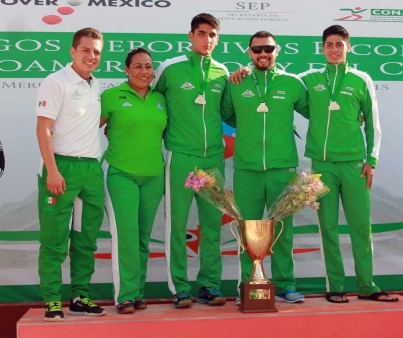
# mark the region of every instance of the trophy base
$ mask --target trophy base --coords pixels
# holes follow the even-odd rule
[[[275,312],[279,312],[278,311],[275,306],[275,293],[274,284],[270,283],[266,284],[247,284],[241,283],[240,287],[241,291],[241,304],[238,309],[243,313]]]

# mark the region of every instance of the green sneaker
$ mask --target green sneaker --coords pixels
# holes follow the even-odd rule
[[[50,303],[46,303],[45,313],[44,317],[44,321],[50,322],[54,322],[63,321],[64,319],[64,315],[62,309],[62,303],[60,302],[48,302]]]

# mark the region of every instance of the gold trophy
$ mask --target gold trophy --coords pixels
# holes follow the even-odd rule
[[[275,312],[279,311],[275,307],[275,293],[274,286],[265,275],[262,261],[269,251],[272,253],[272,248],[278,239],[283,229],[284,225],[281,220],[245,220],[238,224],[239,228],[239,239],[232,229],[232,222],[231,225],[231,231],[244,251],[245,249],[253,261],[253,267],[251,276],[245,282],[240,284],[241,292],[241,304],[238,309],[244,313],[267,312]],[[281,222],[282,226],[281,231],[273,243],[276,221]]]

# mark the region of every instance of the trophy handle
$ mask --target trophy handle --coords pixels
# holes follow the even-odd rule
[[[280,231],[272,245],[269,250],[270,250],[271,253],[273,253],[272,248],[275,244],[280,236],[283,230],[284,226],[284,224],[282,220],[276,220],[276,222],[281,222],[281,224],[282,226]]]
[[[241,247],[242,248],[242,252],[240,253],[242,253],[246,250],[245,246],[241,243],[241,238],[239,234],[239,237],[236,235],[232,228],[232,223],[235,222],[237,223],[237,227],[238,225],[237,221],[235,221],[235,220],[230,223],[230,229],[233,235]]]

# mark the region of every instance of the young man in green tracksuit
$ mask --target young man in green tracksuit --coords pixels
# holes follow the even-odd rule
[[[298,157],[293,130],[294,110],[307,118],[309,114],[306,88],[300,79],[296,76],[277,69],[275,63],[278,52],[275,38],[271,33],[264,31],[259,31],[251,37],[249,44],[249,55],[254,64],[253,71],[238,85],[229,83],[225,90],[222,108],[223,120],[231,124],[236,124],[236,134],[234,158],[234,196],[244,219],[255,220],[262,219],[265,207],[269,208],[295,174],[298,163]],[[292,303],[304,301],[304,296],[295,291],[294,265],[292,253],[293,241],[293,217],[284,218],[284,230],[275,246],[271,264],[273,284],[275,284],[277,300]],[[252,261],[247,252],[243,252],[240,256],[242,273],[241,279],[243,283],[250,275],[252,268]],[[276,227],[276,236],[281,228]],[[241,303],[239,298],[236,303]]]
[[[99,125],[101,108],[99,81],[91,74],[99,66],[103,42],[102,34],[94,28],[85,28],[75,32],[70,52],[73,62],[44,79],[38,91],[37,114],[37,136],[42,158],[38,179],[38,210],[40,227],[38,271],[40,278],[40,287],[46,306],[44,320],[52,322],[65,320],[61,302],[62,272],[62,265],[69,253],[70,259],[71,291],[72,295],[68,312],[73,315],[88,316],[99,316],[107,314],[105,310],[89,300],[89,285],[95,264],[94,255],[98,233],[104,216],[103,172],[97,158],[101,156],[102,147],[99,132]]]
[[[349,67],[346,61],[347,53],[350,49],[349,34],[343,27],[336,25],[328,28],[323,33],[323,51],[327,60],[327,67],[317,70],[310,70],[300,75],[308,89],[310,108],[310,116],[305,155],[312,159],[312,169],[316,172],[322,174],[322,179],[331,191],[321,199],[318,214],[327,278],[327,291],[326,298],[329,302],[347,303],[348,299],[343,291],[345,275],[339,243],[338,232],[339,198],[341,199],[350,234],[357,278],[358,298],[381,301],[398,301],[380,290],[373,282],[372,245],[370,211],[370,191],[374,170],[378,160],[381,135],[375,91],[370,75]],[[360,127],[361,115],[364,114],[365,124],[364,130],[365,141]]]
[[[195,167],[206,170],[216,168],[224,175],[224,161],[220,107],[220,101],[229,75],[226,67],[212,59],[211,54],[218,41],[219,21],[209,14],[202,13],[193,18],[189,37],[192,42],[192,51],[185,55],[165,61],[157,70],[154,84],[157,90],[166,95],[168,114],[168,123],[165,135],[165,146],[168,151],[166,162],[166,225],[165,248],[167,263],[169,289],[174,296],[174,305],[178,308],[190,307],[192,303],[191,287],[187,275],[186,230],[190,208],[194,195],[197,203],[200,228],[200,269],[196,279],[199,287],[198,301],[210,305],[221,305],[227,301],[219,290],[221,281],[222,267],[220,247],[220,238],[222,219],[222,213],[209,203],[202,199],[191,190],[184,187],[186,178]]]

